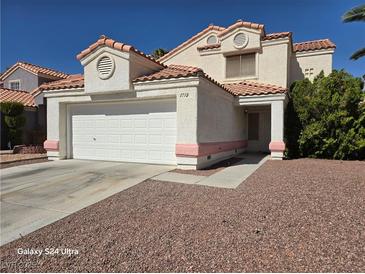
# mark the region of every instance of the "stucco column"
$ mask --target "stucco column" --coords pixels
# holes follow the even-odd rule
[[[44,143],[44,147],[47,151],[47,155],[51,160],[66,158],[66,140],[65,136],[66,128],[66,104],[60,104],[58,100],[52,98],[48,98],[47,103],[47,139]],[[61,134],[63,138],[61,138]]]
[[[188,152],[184,150],[190,150],[192,144],[197,144],[197,118],[198,114],[197,103],[197,88],[192,88],[189,90],[185,90],[177,93],[177,134],[176,153],[177,155],[186,152]]]
[[[282,159],[284,155],[285,146],[284,139],[284,101],[279,100],[281,101],[273,101],[271,104],[271,141],[269,145],[269,148],[271,152],[271,158],[274,159]]]

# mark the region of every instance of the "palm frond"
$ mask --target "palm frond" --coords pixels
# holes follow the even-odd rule
[[[343,22],[347,23],[348,22],[361,21],[365,21],[365,4],[360,6],[359,6],[352,9],[345,13],[342,17]]]
[[[356,60],[360,58],[365,56],[365,48],[363,48],[357,51],[353,54],[352,55],[350,58],[353,60]]]

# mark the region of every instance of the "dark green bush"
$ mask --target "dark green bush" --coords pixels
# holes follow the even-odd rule
[[[9,128],[21,128],[25,125],[26,119],[24,116],[19,115],[17,116],[5,116],[4,120],[6,124]]]
[[[12,146],[17,145],[22,143],[22,130],[20,129],[16,129],[10,128],[8,131],[9,139],[12,145]]]
[[[286,116],[286,126],[285,131],[287,142],[287,156],[291,158],[302,157],[309,157],[335,159],[365,159],[365,107],[361,103],[364,99],[364,94],[362,91],[362,83],[359,78],[355,78],[343,71],[333,71],[330,75],[326,77],[321,73],[311,82],[307,79],[295,82],[291,87],[290,92],[290,101],[287,107]]]
[[[24,106],[22,103],[14,102],[1,102],[0,105],[0,110],[4,115],[11,116],[16,116],[21,115],[24,111]]]
[[[26,120],[27,119],[23,116],[24,108],[23,104],[16,102],[1,102],[0,105],[0,111],[3,113],[4,117],[5,130],[6,130],[8,137],[9,140],[12,146],[17,145],[22,143],[22,128],[25,124]]]

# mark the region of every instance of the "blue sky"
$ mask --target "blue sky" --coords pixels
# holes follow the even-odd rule
[[[248,1],[224,0],[186,0],[182,1],[162,0],[146,1],[83,0],[1,0],[1,71],[19,60],[57,69],[69,73],[82,73],[82,67],[74,56],[92,43],[102,34],[109,36],[114,39],[132,45],[148,54],[158,47],[170,49],[176,46],[204,28],[210,23],[227,27],[238,19],[265,24],[266,32],[292,31],[296,42],[330,37],[338,46],[334,56],[334,68],[339,69],[344,68],[355,76],[362,76],[365,72],[365,57],[355,62],[348,59],[355,50],[365,46],[365,23],[341,23],[341,15],[347,10],[365,2],[358,0],[301,0],[270,0],[254,0]]]

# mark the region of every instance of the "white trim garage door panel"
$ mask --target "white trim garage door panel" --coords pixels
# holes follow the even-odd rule
[[[176,100],[145,100],[143,101],[138,101],[118,103],[98,104],[70,105],[72,136],[72,155],[74,159],[104,160],[148,163],[169,164],[176,164],[175,146],[176,142]]]

